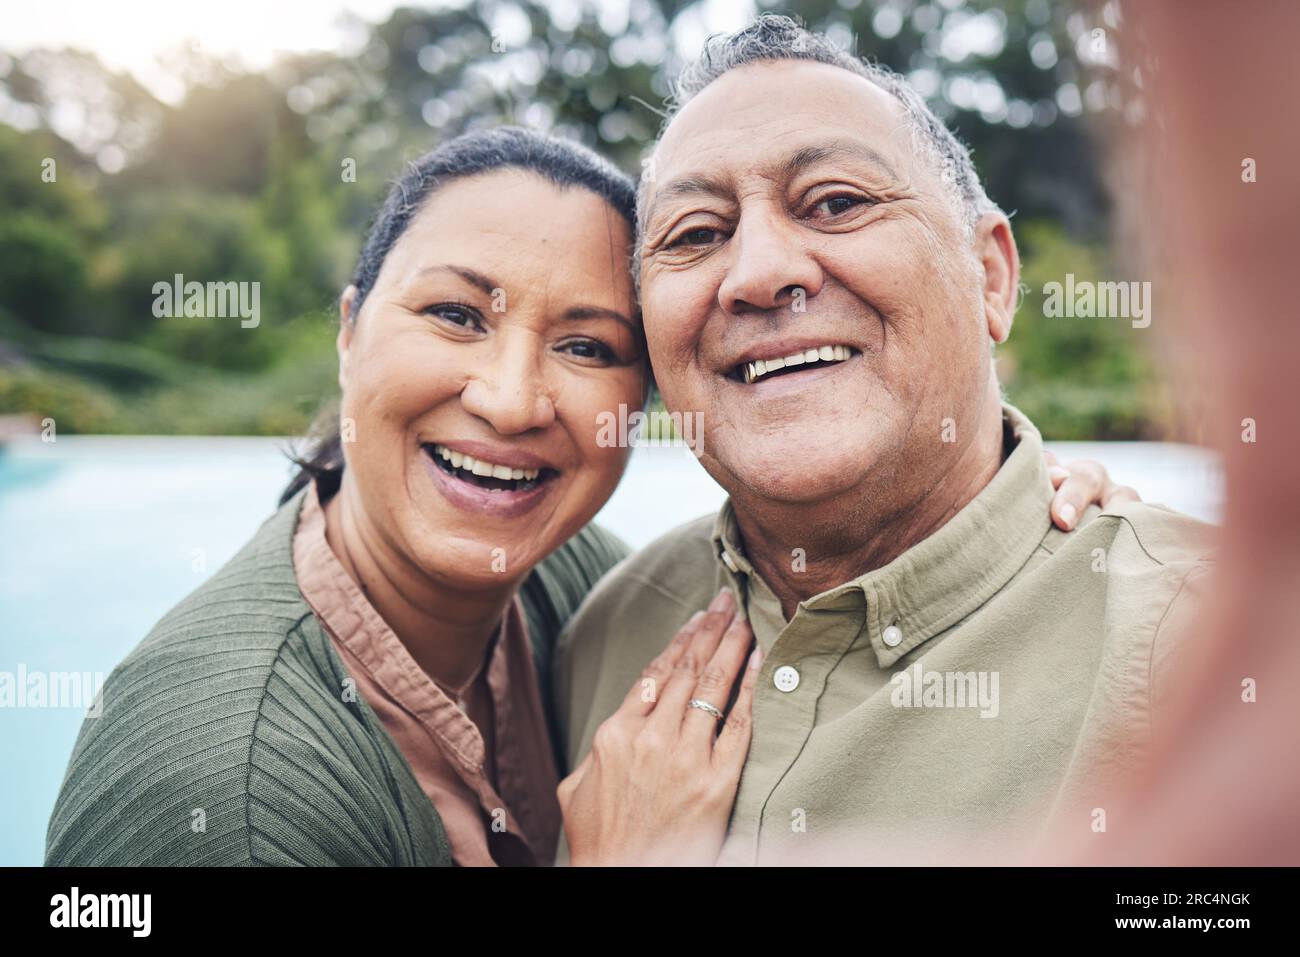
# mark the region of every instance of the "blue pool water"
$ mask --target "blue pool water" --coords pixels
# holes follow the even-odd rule
[[[0,449],[0,671],[108,673],[139,641],[162,614],[231,557],[270,512],[289,474],[283,441],[273,439],[61,437],[53,444],[27,439]],[[81,708],[0,707],[0,866],[39,864],[43,857],[45,829],[82,717]],[[635,451],[626,478],[597,519],[637,547],[672,527],[718,508],[724,495],[684,448],[646,448]],[[1144,497],[1214,521],[1221,497],[1215,459],[1199,449],[1155,444],[1062,444],[1052,446],[1064,460],[1086,456],[1103,461],[1117,481],[1136,486]]]

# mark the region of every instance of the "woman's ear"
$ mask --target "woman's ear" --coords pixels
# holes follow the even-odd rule
[[[347,363],[355,327],[355,307],[358,291],[354,285],[349,285],[340,298],[339,304],[340,314],[340,326],[336,341],[337,352],[339,360],[339,385],[341,389],[346,389]]]
[[[982,265],[984,278],[982,296],[989,334],[995,343],[1003,343],[1009,336],[1019,296],[1020,266],[1018,252],[1008,219],[1000,214],[990,213],[981,218],[975,229],[974,250]]]

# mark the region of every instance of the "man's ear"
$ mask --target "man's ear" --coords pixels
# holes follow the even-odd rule
[[[355,328],[355,307],[358,291],[354,285],[349,285],[340,298],[339,304],[340,314],[340,326],[336,341],[337,352],[339,360],[339,385],[341,389],[346,389],[347,367],[348,358]]]
[[[1004,215],[989,213],[982,216],[976,226],[973,249],[983,268],[983,281],[982,296],[989,334],[993,341],[1000,344],[1009,336],[1019,296],[1020,266],[1018,252],[1009,222]]]

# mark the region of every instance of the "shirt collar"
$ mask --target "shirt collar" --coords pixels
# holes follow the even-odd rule
[[[996,474],[980,493],[941,528],[886,565],[801,602],[795,616],[806,609],[822,610],[861,609],[865,597],[867,635],[881,668],[886,668],[920,645],[970,615],[999,591],[1026,562],[1050,528],[1049,505],[1053,492],[1043,459],[1041,435],[1025,415],[1009,404],[1003,403],[1003,418],[1017,442]],[[718,513],[711,540],[723,579],[730,581],[743,603],[748,593],[748,578],[761,579],[738,545],[740,537],[730,498]]]

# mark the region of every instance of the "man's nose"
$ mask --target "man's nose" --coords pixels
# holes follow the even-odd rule
[[[766,311],[786,307],[795,307],[804,298],[815,296],[820,290],[823,279],[822,269],[801,241],[796,226],[789,222],[784,212],[772,210],[743,215],[732,238],[732,257],[718,295],[719,304],[726,312],[737,315],[758,310]]]
[[[490,351],[475,358],[461,394],[462,405],[470,413],[484,420],[499,434],[512,435],[546,427],[555,421],[556,414],[553,399],[546,376],[545,345],[541,338],[530,332],[520,331],[514,334],[502,333]]]

